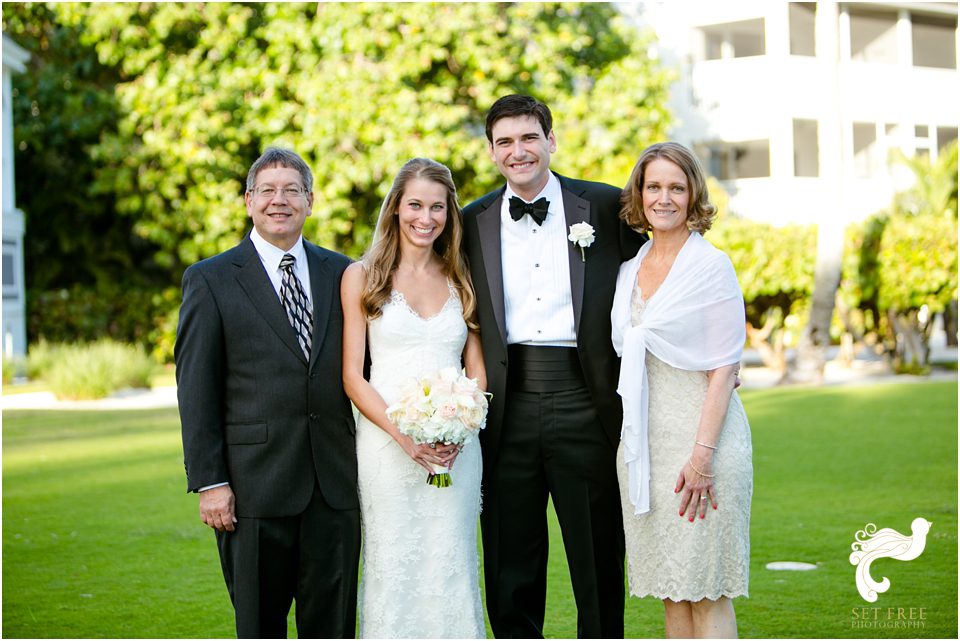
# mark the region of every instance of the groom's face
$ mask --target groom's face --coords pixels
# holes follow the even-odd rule
[[[506,179],[512,190],[527,201],[532,200],[546,184],[549,172],[550,155],[557,149],[553,131],[545,134],[538,120],[532,116],[504,117],[495,122],[491,130],[492,142],[488,142],[488,150],[499,171]]]

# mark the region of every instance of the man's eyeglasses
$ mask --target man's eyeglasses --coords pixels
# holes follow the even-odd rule
[[[287,199],[292,199],[305,196],[307,192],[301,186],[288,186],[281,189],[268,185],[262,185],[255,188],[253,192],[258,198],[267,199],[271,199],[280,193]]]

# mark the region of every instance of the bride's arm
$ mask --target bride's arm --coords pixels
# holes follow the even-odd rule
[[[476,379],[478,386],[481,390],[486,391],[487,387],[487,381],[480,336],[478,331],[469,331],[463,353],[463,358],[466,376],[469,378]]]
[[[386,416],[387,404],[376,390],[363,376],[363,369],[366,346],[366,318],[361,306],[361,299],[366,277],[363,265],[359,262],[351,264],[344,273],[341,284],[341,300],[344,320],[343,335],[343,386],[348,397],[365,417],[389,434],[413,460],[432,473],[431,463],[439,464],[443,461],[428,445],[416,445],[411,438],[403,434]]]

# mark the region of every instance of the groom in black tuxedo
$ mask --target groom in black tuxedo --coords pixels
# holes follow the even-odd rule
[[[296,623],[299,638],[354,638],[360,531],[354,419],[341,382],[342,322],[339,281],[350,259],[303,240],[301,231],[312,208],[312,173],[301,157],[290,151],[270,147],[252,166],[247,177],[245,204],[254,228],[236,247],[186,269],[175,351],[178,392],[188,491],[199,492],[201,520],[215,530],[223,572],[235,612],[238,638],[284,638],[290,603],[296,601]]]
[[[543,637],[548,541],[546,512],[548,495],[552,499],[562,531],[578,613],[578,637],[623,638],[624,542],[615,460],[622,420],[621,402],[616,393],[619,363],[611,344],[610,314],[619,264],[636,253],[644,239],[618,220],[620,190],[608,185],[565,178],[549,171],[550,157],[557,147],[549,108],[529,96],[511,95],[497,100],[486,117],[487,150],[508,183],[464,208],[466,246],[476,292],[484,358],[492,400],[486,428],[481,434],[484,464],[484,507],[481,515],[487,610],[496,637]],[[583,251],[566,237],[575,223],[588,223],[596,239]]]

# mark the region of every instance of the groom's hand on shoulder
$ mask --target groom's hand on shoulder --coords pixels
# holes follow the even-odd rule
[[[229,484],[208,489],[200,492],[199,506],[201,519],[204,523],[212,528],[222,532],[234,532],[237,520],[235,516],[235,497]]]

